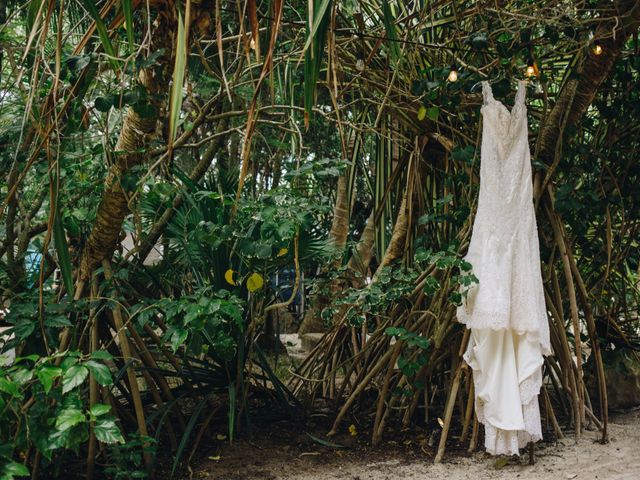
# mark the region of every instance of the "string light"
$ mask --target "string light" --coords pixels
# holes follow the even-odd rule
[[[438,44],[404,40],[382,36],[366,34],[360,31],[348,28],[336,28],[333,33],[340,36],[350,36],[353,40],[360,39],[367,39],[379,41],[386,41],[399,43],[407,45],[412,45],[420,48],[437,49],[447,50],[451,52],[477,52],[476,48],[464,48]],[[532,56],[528,60],[525,74],[530,77],[539,75],[539,71],[538,67]],[[298,28],[303,28],[307,27],[306,21],[295,21],[282,18],[278,20],[283,24]],[[451,69],[447,78],[451,82],[457,82],[459,75],[456,65],[452,65]],[[356,60],[355,68],[360,72],[364,71],[366,67],[365,60],[359,56]],[[593,47],[593,53],[596,55],[602,55],[604,48],[600,42],[596,40]],[[258,13],[259,18],[272,21],[277,20],[273,17]],[[255,42],[253,38],[250,41],[250,47],[255,50]],[[221,8],[221,10],[236,13],[236,10]]]
[[[448,81],[451,82],[456,82],[458,79],[458,71],[457,67],[454,62],[454,64],[451,65],[451,68],[448,77]]]
[[[537,72],[538,72],[537,66],[534,61],[532,57],[531,56],[528,60],[526,69],[525,74],[526,72],[526,76],[531,77],[537,76]]]
[[[601,42],[598,40],[597,39],[594,43],[593,51],[595,55],[599,56],[600,55],[603,53],[603,48]]]

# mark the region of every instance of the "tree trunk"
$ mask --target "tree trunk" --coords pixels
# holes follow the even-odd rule
[[[336,190],[336,196],[331,229],[329,233],[329,239],[336,251],[342,253],[344,250],[349,233],[350,217],[350,207],[348,197],[348,175],[345,171],[338,179]],[[314,297],[311,305],[307,310],[304,318],[299,329],[300,334],[326,331],[326,327],[319,314],[331,301],[331,297],[343,287],[343,282],[339,279],[330,282],[328,286],[331,295],[318,295]],[[349,149],[349,153],[352,153],[355,147],[355,133],[350,142]],[[337,268],[341,265],[342,259],[342,254],[333,262],[333,267]]]
[[[332,226],[329,234],[329,238],[336,251],[343,252],[349,232],[349,210],[347,190],[347,178],[345,173],[338,178]],[[299,329],[298,334],[321,332],[328,330],[319,314],[324,308],[330,304],[332,295],[316,295],[313,299],[312,303],[307,310]],[[328,286],[329,291],[333,294],[340,288],[340,281],[332,281]],[[335,260],[333,266],[338,267],[341,262],[341,256]]]
[[[419,211],[422,205],[421,196],[424,190],[424,179],[427,174],[426,168],[428,163],[424,160],[424,155],[437,155],[437,151],[433,147],[424,152],[427,139],[418,137],[416,147],[413,154],[413,161],[410,160],[408,173],[409,177],[409,185],[405,188],[400,208],[394,226],[391,239],[383,257],[380,262],[372,280],[374,282],[382,268],[389,265],[395,260],[403,257],[407,248],[406,244],[408,233],[412,230],[419,215]],[[416,162],[414,167],[412,162]]]
[[[353,253],[349,261],[348,266],[349,270],[358,273],[361,279],[365,278],[374,252],[375,236],[375,210],[374,208],[367,219],[365,227]]]
[[[383,257],[374,276],[374,280],[383,267],[387,266],[395,260],[403,256],[405,249],[405,243],[408,230],[410,226],[407,204],[407,190],[405,190],[403,196],[399,211],[394,226],[391,239]]]
[[[609,18],[599,23],[594,36],[602,44],[602,53],[598,56],[590,49],[586,52],[580,52],[581,58],[578,62],[578,77],[568,79],[549,115],[542,126],[537,146],[539,159],[551,166],[560,155],[562,135],[566,128],[574,125],[580,120],[590,106],[602,83],[607,79],[627,40],[640,24],[640,3],[636,0],[619,0],[613,4],[607,0],[597,6],[603,17]],[[537,172],[536,179],[535,198],[537,203],[544,193],[544,185],[549,181],[548,177],[542,184],[542,172]],[[553,174],[553,168],[547,175]]]
[[[332,226],[329,235],[336,250],[343,252],[349,232],[349,221],[350,211],[348,202],[347,181],[347,174],[345,173],[338,178]],[[339,265],[339,259],[335,262]]]
[[[130,194],[123,186],[122,180],[134,166],[144,163],[146,159],[145,150],[150,140],[154,135],[163,103],[161,99],[165,97],[171,54],[163,55],[161,68],[152,67],[140,72],[141,82],[148,91],[157,115],[152,115],[146,118],[140,116],[131,106],[127,109],[116,145],[114,161],[109,167],[101,200],[93,227],[85,246],[80,265],[80,278],[85,281],[89,278],[93,270],[102,260],[110,258],[119,240],[122,224],[129,211],[128,200]],[[163,47],[166,52],[172,52],[176,23],[170,19],[170,15],[159,14],[153,28],[152,37],[153,51]]]

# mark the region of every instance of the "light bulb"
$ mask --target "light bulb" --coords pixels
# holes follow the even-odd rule
[[[448,76],[448,81],[451,82],[456,82],[458,79],[458,73],[457,69],[455,65],[452,65],[451,69]]]
[[[358,58],[355,65],[357,70],[361,72],[365,70],[365,63],[363,59],[362,58]]]
[[[256,46],[254,38],[251,38],[250,43],[250,48],[253,50],[255,50]]]
[[[537,74],[537,69],[534,61],[530,58],[527,63],[526,72],[526,76],[531,77],[536,76]]]
[[[598,56],[602,54],[603,52],[603,48],[600,42],[598,41],[597,40],[594,44],[594,46],[593,50],[594,54]]]

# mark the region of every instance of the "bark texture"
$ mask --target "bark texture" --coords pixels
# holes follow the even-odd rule
[[[342,251],[345,246],[349,231],[350,211],[348,202],[347,181],[346,173],[338,178],[332,225],[330,232],[329,237],[337,250]]]
[[[150,140],[154,135],[165,95],[167,90],[166,86],[169,77],[168,66],[171,62],[171,54],[166,54],[160,60],[160,68],[152,67],[141,72],[140,81],[148,91],[157,115],[142,117],[131,106],[127,109],[116,145],[113,162],[109,166],[101,199],[94,224],[85,246],[80,265],[80,278],[86,281],[95,267],[99,265],[102,260],[110,258],[119,240],[122,224],[129,211],[128,199],[130,195],[123,186],[123,178],[131,168],[144,162],[146,158],[145,150]],[[172,17],[161,12],[154,23],[152,35],[153,51],[163,47],[165,52],[172,52],[176,24]]]
[[[372,258],[374,253],[375,237],[375,208],[367,219],[365,227],[348,264],[348,269],[351,271],[357,272],[361,279],[365,277]]]

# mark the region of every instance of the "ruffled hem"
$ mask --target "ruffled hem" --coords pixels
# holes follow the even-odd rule
[[[519,328],[515,328],[510,325],[510,315],[499,312],[488,312],[475,309],[471,314],[468,310],[467,304],[465,301],[461,306],[457,307],[456,315],[458,322],[467,326],[467,328],[482,329],[488,329],[496,331],[510,329],[519,335],[532,334],[536,336],[541,347],[542,355],[546,356],[552,354],[550,340],[547,336],[540,336],[541,330],[539,324],[527,323],[521,323]]]
[[[503,338],[513,342],[509,347],[514,348],[514,355],[512,359],[519,367],[521,356],[534,361],[525,361],[524,371],[516,370],[516,375],[505,379],[505,381],[518,382],[517,394],[521,409],[522,415],[521,420],[510,418],[511,423],[518,423],[525,428],[519,429],[500,428],[496,423],[503,422],[504,418],[499,418],[500,422],[492,422],[485,413],[485,408],[493,407],[495,419],[495,405],[491,405],[492,398],[484,399],[479,397],[479,392],[486,392],[486,386],[481,383],[490,380],[490,375],[494,374],[495,363],[485,365],[485,372],[481,367],[483,360],[483,354],[475,350],[483,345],[476,346],[475,337],[471,339],[468,347],[463,357],[467,364],[472,368],[475,388],[475,407],[478,420],[485,428],[485,448],[488,453],[495,455],[503,454],[510,455],[519,454],[519,450],[529,443],[542,439],[540,415],[538,401],[538,397],[542,384],[542,369],[543,359],[540,351],[540,347],[535,334],[529,334],[519,335],[517,341],[513,338],[513,332],[502,330],[506,334]],[[502,363],[504,359],[497,350],[495,360]],[[486,336],[479,343],[483,344],[488,341]],[[500,391],[495,391],[490,394],[494,395],[500,395]],[[501,330],[488,329],[497,332]]]
[[[497,428],[484,421],[478,420],[485,425],[485,448],[487,452],[493,455],[519,455],[520,449],[525,448],[528,443],[538,441],[542,439],[540,416],[537,396],[530,402],[523,406],[523,414],[525,418],[525,422],[529,421],[530,425],[524,430],[515,431],[511,430],[505,430]]]

